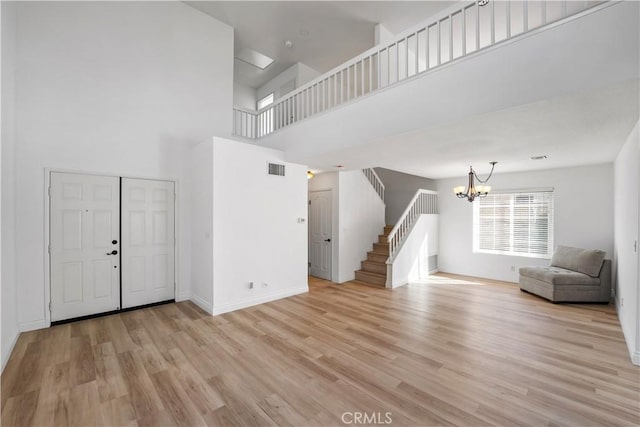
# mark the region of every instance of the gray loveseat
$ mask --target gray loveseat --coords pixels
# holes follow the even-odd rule
[[[542,297],[554,302],[589,302],[608,303],[611,295],[611,260],[605,260],[605,252],[598,250],[588,250],[563,246],[558,246],[552,258],[550,267],[524,267],[519,270],[520,277],[519,281],[520,289]]]

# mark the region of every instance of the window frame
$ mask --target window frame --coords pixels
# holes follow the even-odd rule
[[[553,254],[554,246],[554,188],[548,189],[529,189],[506,191],[493,191],[489,195],[474,202],[473,211],[472,236],[472,252],[480,254],[489,254],[544,259],[551,259]],[[547,253],[530,252],[531,244],[531,240],[527,238],[528,252],[515,251],[517,239],[514,237],[516,233],[514,226],[515,221],[516,197],[519,196],[531,197],[533,195],[538,195],[544,193],[542,201],[547,211],[546,217],[547,221],[547,237],[546,241]],[[509,214],[508,224],[509,230],[509,240],[508,249],[495,249],[495,243],[493,249],[486,249],[480,248],[480,226],[481,222],[480,213],[480,209],[483,200],[486,201],[493,197],[510,195]],[[529,202],[530,203],[522,205],[531,207],[535,203]],[[525,230],[530,230],[531,225],[529,225]],[[496,219],[495,213],[491,218]],[[494,224],[494,237],[496,234]],[[530,212],[527,218],[531,218]]]
[[[257,110],[258,111],[259,111],[271,105],[275,102],[275,92],[272,92],[258,100],[256,104]],[[271,96],[271,101],[268,103],[262,106],[259,105],[264,101]]]

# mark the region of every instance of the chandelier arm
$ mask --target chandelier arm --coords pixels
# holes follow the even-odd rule
[[[496,162],[492,162],[492,168],[488,177],[484,180],[480,179],[477,175],[475,171],[473,171],[473,174],[478,181],[479,183],[484,184],[488,182],[491,177],[495,167]]]

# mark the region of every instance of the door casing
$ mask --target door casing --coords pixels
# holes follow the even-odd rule
[[[328,235],[331,240],[330,242],[323,242],[324,246],[328,246],[328,250],[329,254],[328,259],[328,270],[325,278],[319,275],[313,276],[329,280],[333,280],[333,253],[334,247],[333,240],[333,199],[332,201],[333,192],[330,190],[309,191],[309,207],[310,207],[308,216],[309,218],[309,235],[308,239],[309,245],[309,274],[312,275],[312,250],[313,242],[312,236],[314,224],[317,219],[312,213],[313,206],[311,202],[314,195],[318,195],[318,193],[324,193],[328,194],[327,198],[329,207],[328,212],[328,216],[329,226]]]
[[[27,325],[20,325],[21,332],[44,328],[51,326],[51,314],[50,310],[51,296],[51,269],[49,252],[50,238],[50,212],[49,189],[51,185],[51,172],[104,176],[139,179],[170,181],[174,183],[174,187],[176,195],[174,206],[174,234],[176,238],[176,242],[174,248],[174,257],[175,261],[174,278],[176,285],[175,293],[176,301],[185,299],[181,292],[181,285],[178,279],[180,273],[178,259],[178,255],[180,248],[180,230],[179,225],[180,219],[178,206],[180,198],[180,180],[175,177],[163,177],[144,175],[133,175],[125,173],[103,172],[61,168],[45,167],[44,170],[42,199],[44,204],[43,229],[43,239],[44,243],[43,252],[44,288],[44,296],[43,307],[44,321],[31,322]]]

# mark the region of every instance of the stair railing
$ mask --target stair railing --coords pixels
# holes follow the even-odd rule
[[[233,134],[241,137],[253,139],[257,139],[257,116],[256,112],[238,107],[233,107]]]
[[[414,196],[390,233],[387,240],[389,244],[389,258],[388,263],[393,261],[404,241],[410,232],[420,215],[425,214],[438,214],[437,192],[431,190],[419,189]]]
[[[362,171],[371,184],[374,189],[377,193],[382,201],[384,202],[384,193],[385,189],[384,185],[377,174],[373,168],[365,168],[367,169],[362,169]]]
[[[255,112],[234,108],[234,135],[255,139],[263,137],[299,121],[405,81],[475,53],[519,37],[525,34],[559,24],[565,20],[573,19],[617,3],[604,1],[546,0],[534,1],[507,0],[503,1],[490,1],[481,6],[478,1],[455,3],[452,7],[397,36],[394,42],[378,45],[355,57],[287,94],[273,103]]]

